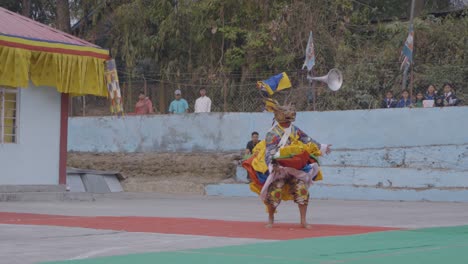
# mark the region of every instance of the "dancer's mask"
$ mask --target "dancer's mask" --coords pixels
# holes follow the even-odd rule
[[[295,107],[291,104],[285,105],[280,105],[277,101],[270,98],[267,98],[265,104],[266,102],[266,110],[274,113],[274,117],[277,122],[280,123],[291,123],[295,121],[296,115],[296,111]]]

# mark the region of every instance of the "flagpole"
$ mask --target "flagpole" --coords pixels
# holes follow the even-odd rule
[[[414,14],[415,3],[415,0],[412,0],[411,4],[410,17],[410,28],[413,24]],[[403,90],[407,89],[406,88],[406,83],[408,71],[406,68],[403,72],[402,89]],[[407,67],[411,67],[411,72],[412,70],[413,63],[409,63],[411,64]],[[410,95],[411,97],[411,94]]]
[[[410,78],[410,98],[413,98],[413,75],[414,57],[414,45],[413,48],[413,56],[412,60],[410,64],[411,69]],[[410,19],[410,24],[412,27],[414,33],[414,29],[413,22],[414,18],[415,0],[412,0],[411,6]]]
[[[404,68],[403,74],[402,87],[402,91],[406,89],[407,72],[409,70],[405,69]]]
[[[316,111],[316,82],[314,80],[310,79],[309,82],[312,95],[312,107],[313,111]],[[313,72],[313,68],[310,72],[310,77],[312,77],[314,76]]]
[[[410,98],[413,99],[413,66],[414,62],[412,62],[410,66],[411,67],[410,80],[409,90]]]

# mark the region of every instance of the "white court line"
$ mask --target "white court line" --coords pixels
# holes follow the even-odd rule
[[[87,252],[71,258],[67,260],[73,260],[86,259],[100,254],[109,252],[114,250],[127,249],[130,247],[109,247],[111,248],[106,248],[102,249],[89,251]],[[195,237],[195,238],[180,239],[172,241],[151,241],[151,244],[155,246],[166,246],[172,244],[187,242],[190,242],[200,240],[205,240],[208,238],[204,237],[199,238]],[[138,247],[142,245],[148,245],[149,241],[145,241],[141,243],[133,243],[131,244],[132,248],[135,247],[139,248]]]
[[[97,255],[100,254],[114,250],[118,249],[122,249],[125,247],[110,247],[112,248],[107,248],[103,249],[90,251],[86,253],[78,255],[78,256],[68,259],[69,260],[76,260],[89,258]]]

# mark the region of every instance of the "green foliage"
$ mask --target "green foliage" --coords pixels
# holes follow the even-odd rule
[[[305,108],[308,86],[302,66],[309,31],[313,31],[316,56],[316,75],[325,75],[331,67],[339,68],[344,74],[344,87],[336,93],[321,88],[318,100],[319,110],[372,108],[376,106],[385,91],[391,89],[398,94],[401,89],[400,52],[408,33],[409,0],[335,0],[331,1],[313,0],[196,0],[122,0],[110,1],[90,0],[74,0],[71,5],[74,16],[83,16],[93,10],[93,22],[88,36],[98,36],[97,42],[109,48],[122,69],[133,76],[145,76],[161,82],[169,83],[170,88],[183,88],[197,90],[198,85],[205,85],[211,89],[209,93],[214,97],[214,104],[223,105],[223,84],[227,83],[227,109],[234,111],[241,110],[259,110],[256,105],[248,106],[245,97],[258,97],[255,88],[256,81],[265,79],[285,70],[290,76],[297,94],[292,96],[298,105]],[[414,72],[414,91],[424,89],[431,83],[436,84],[439,89],[444,81],[453,83],[460,97],[468,102],[468,12],[439,13],[451,9],[449,0],[416,0]],[[4,0],[11,9],[20,9],[16,1]],[[242,98],[242,108],[232,106],[238,98]],[[47,2],[43,0],[33,0],[33,2]],[[122,75],[122,81],[128,76]]]
[[[30,12],[29,17],[39,22],[49,25],[53,25],[55,21],[56,17],[56,8],[55,1],[45,0],[30,0]],[[2,0],[0,3],[0,7],[8,9],[14,12],[22,13],[24,8],[23,1],[19,0]]]

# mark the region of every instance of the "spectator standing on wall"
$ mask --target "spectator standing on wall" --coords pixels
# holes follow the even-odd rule
[[[407,90],[403,90],[403,92],[401,94],[401,98],[398,102],[396,107],[399,108],[401,108],[410,107],[412,103],[411,100],[411,98],[409,96],[409,92]]]
[[[395,108],[397,104],[397,100],[395,100],[393,96],[393,92],[392,91],[388,91],[384,100],[383,100],[381,104],[381,108]]]
[[[175,93],[175,100],[172,101],[169,107],[169,113],[174,114],[179,114],[188,113],[188,108],[189,108],[188,104],[186,100],[182,98],[181,92],[180,90],[176,90]]]
[[[133,113],[127,113],[130,115],[141,115],[152,114],[154,113],[153,106],[152,102],[151,101],[145,94],[143,91],[140,91],[138,98],[139,99],[135,106],[135,109]]]
[[[452,87],[450,84],[446,83],[443,87],[443,91],[444,93],[442,97],[442,102],[443,106],[456,106],[459,104],[459,100],[455,95]]]
[[[206,96],[206,90],[205,88],[201,88],[199,91],[200,93],[200,97],[195,101],[194,112],[197,113],[211,112],[211,100],[210,98]]]

